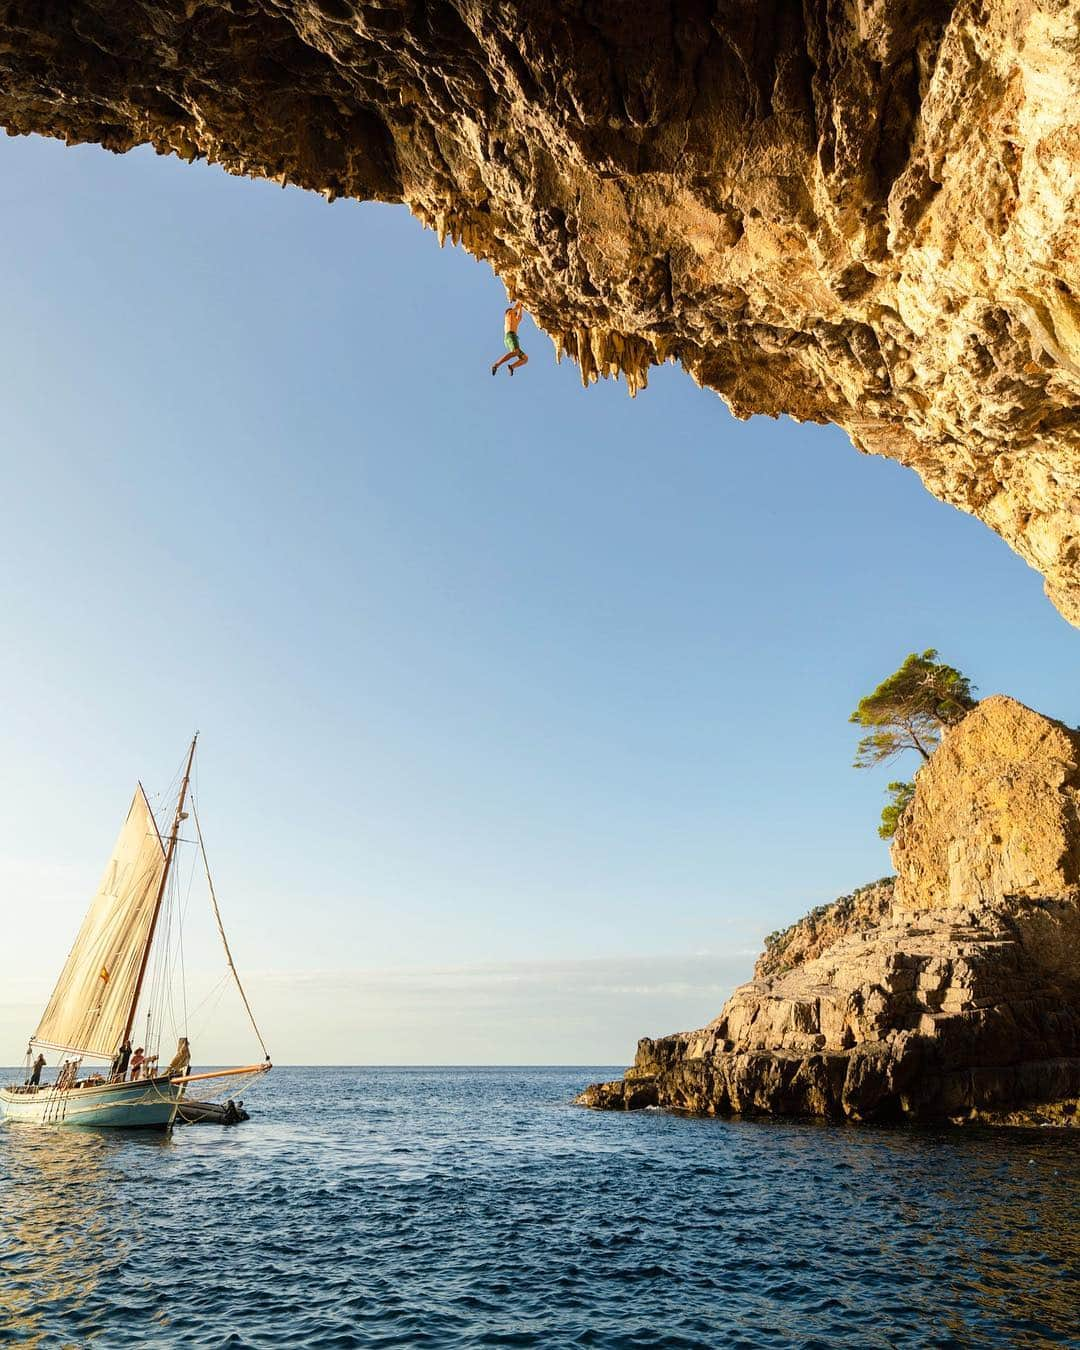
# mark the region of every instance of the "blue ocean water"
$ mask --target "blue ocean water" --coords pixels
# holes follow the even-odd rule
[[[575,1090],[614,1069],[317,1069],[277,1069],[247,1098],[253,1119],[233,1129],[206,1126],[178,1130],[170,1137],[0,1125],[0,1345],[52,1347],[676,1346],[850,1348],[1080,1345],[1080,1145],[1055,1133],[833,1127],[815,1124],[694,1120],[658,1113],[596,1114],[570,1104]]]

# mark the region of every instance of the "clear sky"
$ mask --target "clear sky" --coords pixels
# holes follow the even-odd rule
[[[764,933],[891,868],[875,825],[890,776],[853,771],[852,706],[910,650],[935,645],[988,693],[1001,690],[1071,723],[1079,722],[1078,635],[1046,602],[1038,577],[982,525],[934,501],[907,470],[856,454],[841,431],[759,418],[742,424],[674,367],[663,367],[635,402],[614,382],[587,390],[527,318],[521,334],[532,363],[512,380],[487,373],[501,350],[503,289],[488,267],[438,242],[402,209],[325,200],[139,151],[124,157],[32,138],[0,141],[3,320],[0,412],[3,774],[0,780],[0,1062],[20,1058],[140,777],[154,793],[171,780],[192,729],[202,729],[198,794],[222,908],[279,1062],[627,1062],[636,1038],[705,1023],[749,970]],[[235,1058],[246,1045],[226,1024],[202,1028],[197,1059]]]

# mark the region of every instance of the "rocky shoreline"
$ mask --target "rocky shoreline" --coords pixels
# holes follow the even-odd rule
[[[770,941],[750,982],[733,992],[717,1019],[701,1030],[639,1041],[635,1063],[621,1081],[591,1085],[579,1097],[580,1104],[603,1109],[661,1107],[701,1114],[809,1116],[852,1121],[915,1120],[1071,1126],[1079,1122],[1080,1065],[1080,734],[999,695],[982,702],[946,739],[917,779],[915,799],[902,821],[892,853],[898,875],[820,909]]]

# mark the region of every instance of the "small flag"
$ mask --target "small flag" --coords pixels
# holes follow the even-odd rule
[[[110,978],[109,973],[106,967],[102,966],[100,973],[100,977],[103,982],[107,984]]]

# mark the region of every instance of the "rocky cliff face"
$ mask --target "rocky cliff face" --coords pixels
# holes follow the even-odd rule
[[[984,699],[963,721],[961,734],[947,733],[937,751],[917,775],[914,802],[899,823],[891,855],[898,874],[896,898],[899,908],[916,912],[991,902],[1004,897],[1023,902],[1055,897],[1075,903],[1080,897],[1080,734],[1003,696]],[[1076,975],[1080,979],[1080,951],[1076,952]]]
[[[582,1095],[584,1104],[616,1108],[660,1105],[699,1112],[805,1114],[854,1119],[917,1118],[983,1119],[1049,1110],[1057,1121],[1073,1119],[1080,1088],[1080,735],[1007,698],[987,699],[950,733],[916,780],[916,793],[893,848],[898,880],[876,884],[811,915],[771,941],[750,983],[735,991],[716,1020],[700,1031],[640,1042],[635,1065],[621,1082],[595,1085]]]
[[[0,120],[12,133],[35,131],[121,150],[140,144],[336,195],[396,201],[491,263],[588,379],[621,373],[634,392],[653,364],[673,358],[742,416],[761,413],[840,423],[859,448],[909,464],[938,497],[982,518],[1046,577],[1049,595],[1071,621],[1080,622],[1080,13],[1076,0],[861,0],[842,7],[808,0],[619,0],[83,0],[67,6],[0,0]]]
[[[862,888],[829,904],[818,907],[787,929],[767,937],[765,950],[754,966],[754,980],[764,980],[784,975],[789,971],[814,959],[850,933],[862,931],[886,920],[891,912],[894,894],[893,878],[886,878]]]

